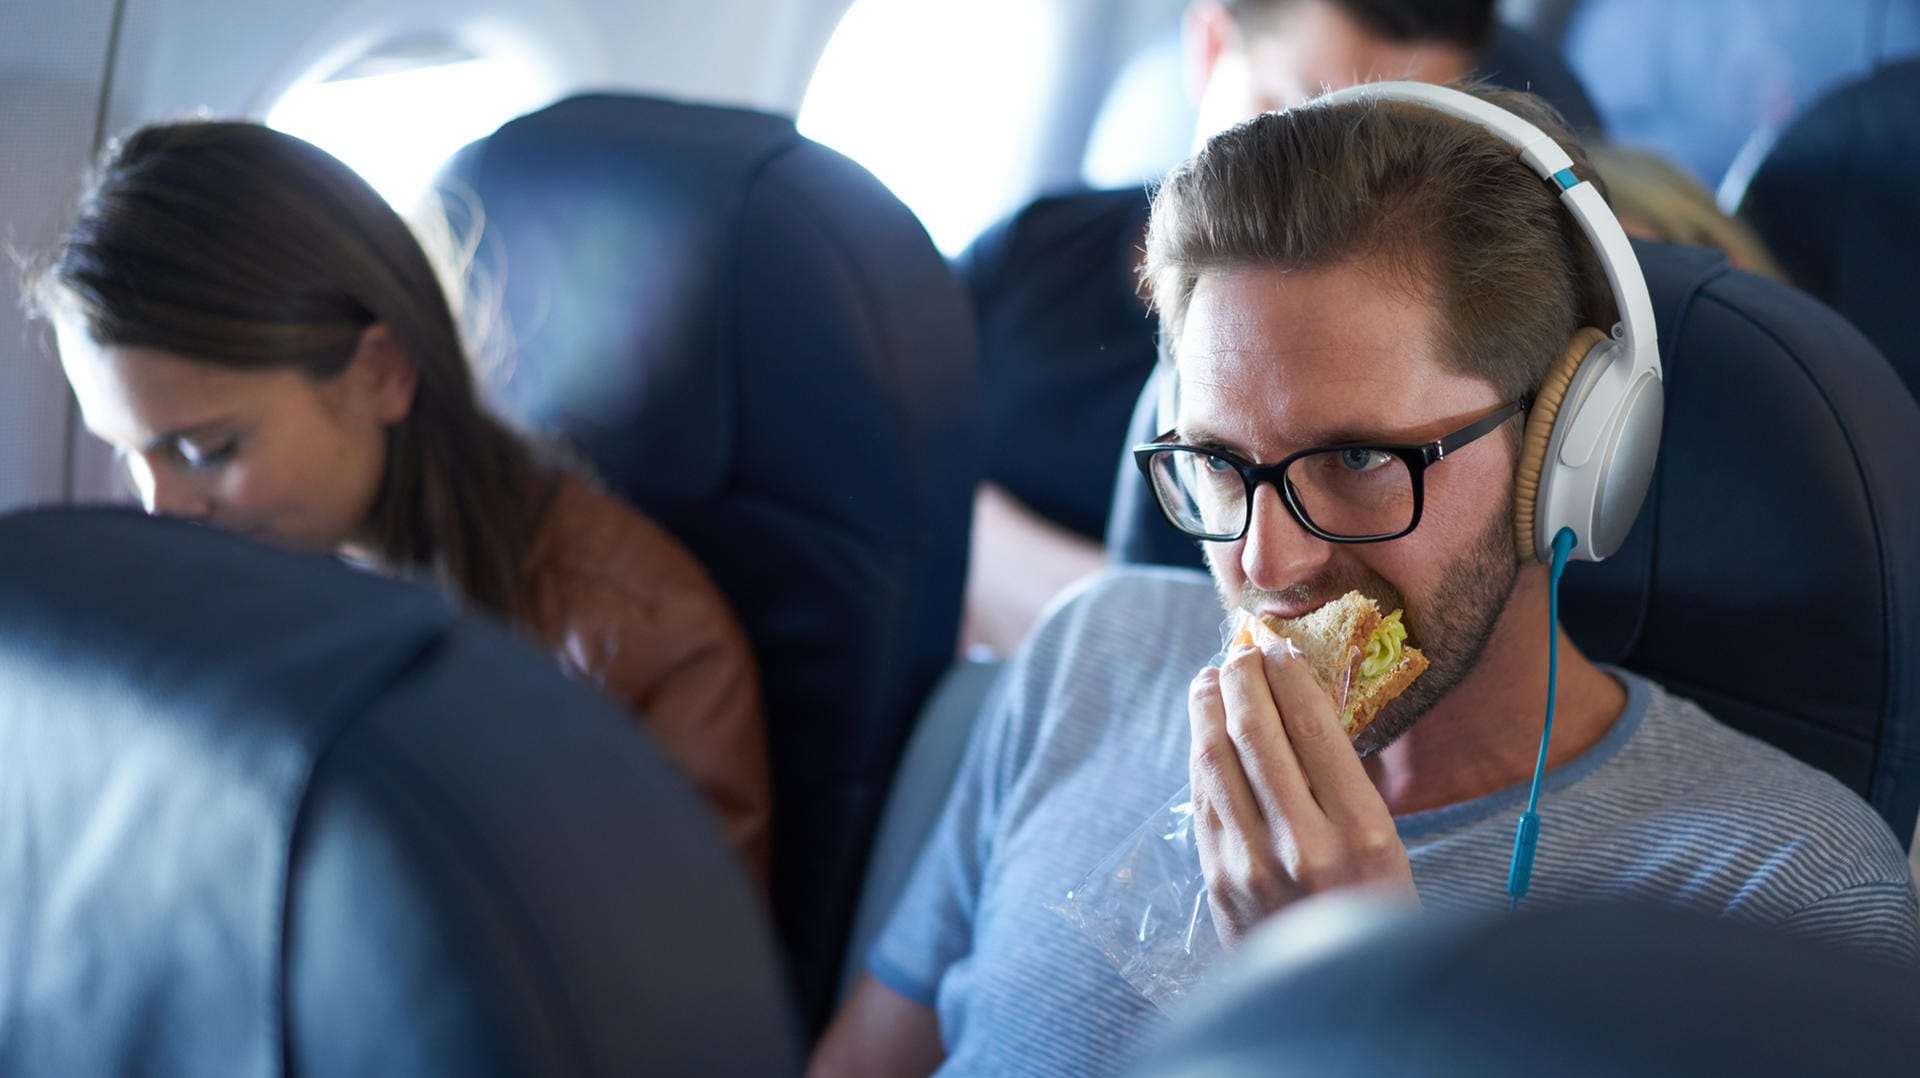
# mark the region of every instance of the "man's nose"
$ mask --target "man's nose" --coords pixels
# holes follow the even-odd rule
[[[1280,590],[1311,576],[1328,562],[1334,545],[1313,535],[1294,517],[1274,484],[1262,483],[1255,488],[1248,526],[1241,552],[1242,570],[1249,583],[1263,590]]]

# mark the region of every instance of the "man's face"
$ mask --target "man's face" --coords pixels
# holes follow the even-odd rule
[[[1457,45],[1433,41],[1394,41],[1378,37],[1326,0],[1297,0],[1266,20],[1239,26],[1219,56],[1203,96],[1199,130],[1201,140],[1233,124],[1265,112],[1297,106],[1325,89],[1338,89],[1364,82],[1399,79],[1439,83],[1463,78],[1473,67],[1473,56]]]
[[[1301,449],[1356,442],[1417,444],[1437,438],[1506,403],[1488,383],[1450,370],[1442,363],[1443,317],[1434,304],[1365,262],[1308,272],[1252,268],[1203,273],[1190,303],[1178,345],[1180,388],[1177,439],[1266,464]],[[1234,542],[1205,544],[1208,561],[1228,612],[1296,617],[1356,588],[1387,610],[1403,607],[1411,641],[1429,657],[1430,669],[1376,719],[1358,743],[1364,753],[1386,747],[1473,669],[1513,588],[1517,568],[1512,536],[1513,439],[1496,435],[1475,442],[1426,470],[1423,516],[1412,534],[1378,544],[1336,544],[1315,537],[1297,523],[1270,484],[1256,490],[1247,535]]]

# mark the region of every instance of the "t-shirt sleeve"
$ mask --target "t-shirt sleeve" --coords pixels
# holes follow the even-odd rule
[[[1920,956],[1920,909],[1912,882],[1878,881],[1854,885],[1817,899],[1783,921],[1783,926],[1804,936],[1859,952],[1910,963]]]
[[[990,692],[969,740],[946,803],[892,912],[866,957],[867,967],[880,982],[904,997],[931,1007],[945,971],[970,953],[984,866],[989,863],[1000,804],[1012,778],[1007,746],[1020,720],[1009,685],[1020,676],[1024,661],[1015,659]]]

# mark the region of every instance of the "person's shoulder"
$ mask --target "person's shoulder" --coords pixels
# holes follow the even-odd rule
[[[1645,680],[1649,695],[1640,748],[1680,761],[1695,772],[1746,776],[1741,786],[1765,787],[1780,784],[1809,796],[1825,799],[1843,795],[1857,803],[1860,799],[1836,779],[1771,744],[1735,728],[1711,714],[1704,706],[1651,680]]]
[[[1791,848],[1799,857],[1832,862],[1832,868],[1863,882],[1884,879],[1904,880],[1909,873],[1905,856],[1884,820],[1866,801],[1834,776],[1714,717],[1698,704],[1649,681],[1651,696],[1638,749],[1718,809],[1717,815],[1727,823],[1729,839],[1741,831]]]
[[[637,509],[575,474],[562,476],[541,518],[520,575],[538,605],[564,620],[576,621],[585,610],[597,611],[603,617],[629,609],[669,612],[687,607],[724,606],[718,592],[694,555],[668,532]]]
[[[1065,592],[1050,606],[1012,659],[994,692],[991,733],[998,757],[1006,762],[1005,782],[1034,791],[1065,771],[1105,775],[1157,775],[1164,765],[1177,775],[1186,755],[1185,702],[1192,677],[1219,651],[1222,608],[1207,576],[1190,570],[1127,567],[1100,571]]]
[[[1087,243],[1103,246],[1117,244],[1143,227],[1152,197],[1144,187],[1108,190],[1081,189],[1042,195],[983,230],[955,261],[962,275],[977,283],[990,282],[1002,274],[1022,269],[1036,258],[1042,258],[1063,247],[1076,248]]]
[[[1103,190],[1083,189],[1054,193],[1036,198],[1009,219],[1014,229],[1041,234],[1056,231],[1073,231],[1085,227],[1144,218],[1151,204],[1151,192],[1143,186]]]
[[[1165,660],[1196,668],[1220,648],[1225,614],[1210,578],[1200,571],[1158,566],[1115,566],[1090,575],[1058,595],[1041,615],[1029,641],[1030,651],[1047,657],[1070,654],[1077,660],[1128,666]]]

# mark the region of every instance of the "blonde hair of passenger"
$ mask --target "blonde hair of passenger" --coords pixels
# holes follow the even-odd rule
[[[1666,159],[1645,150],[1603,143],[1588,146],[1588,158],[1603,180],[1611,205],[1627,232],[1656,240],[1714,247],[1725,251],[1734,266],[1784,282],[1789,280],[1756,232],[1745,221],[1723,214],[1706,188]]]

